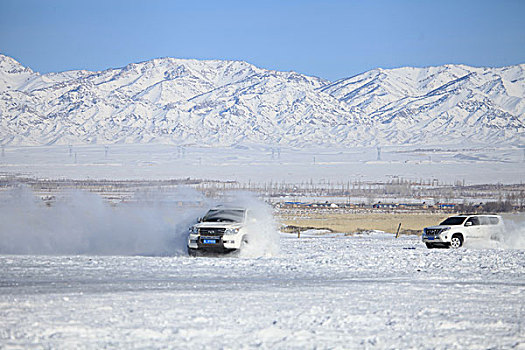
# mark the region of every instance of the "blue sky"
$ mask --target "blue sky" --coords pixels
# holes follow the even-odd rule
[[[477,66],[502,66],[525,62],[525,0],[433,1],[375,1],[371,0],[349,1],[328,0],[324,1],[295,0],[235,1],[230,0],[188,1],[113,1],[0,0],[0,52],[13,57],[25,65],[39,72],[61,71],[73,69],[101,70],[159,57],[244,60],[264,68],[280,70],[292,70],[333,80],[354,75],[378,67],[422,66],[459,63]]]

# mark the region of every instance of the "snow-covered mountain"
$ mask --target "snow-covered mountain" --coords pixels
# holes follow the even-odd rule
[[[261,69],[245,62],[233,61],[205,61],[162,58],[98,72],[82,71],[42,74],[36,73],[9,57],[0,55],[0,143],[23,145],[99,143],[142,143],[146,142],[209,145],[228,145],[248,143],[294,146],[317,145],[351,145],[445,143],[490,143],[523,144],[525,132],[525,64],[500,68],[476,68],[460,65],[449,65],[425,68],[376,69],[350,78],[333,82],[292,72],[283,72]]]

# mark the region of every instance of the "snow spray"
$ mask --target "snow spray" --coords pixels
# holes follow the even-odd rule
[[[504,218],[505,222],[505,232],[503,236],[502,243],[506,248],[515,249],[525,249],[525,214],[523,213],[507,216]]]
[[[0,194],[0,254],[38,254],[61,255],[68,254],[109,255],[177,255],[186,254],[186,236],[190,225],[205,212],[210,202],[200,193],[190,189],[179,189],[169,195],[170,201],[164,200],[167,193],[138,193],[133,201],[112,206],[100,196],[86,191],[74,190],[59,193],[55,201],[49,207],[26,187],[19,187]],[[202,205],[183,205],[187,202],[194,203],[198,201]]]
[[[186,241],[189,227],[205,214],[207,210],[221,202],[228,202],[232,205],[249,208],[255,219],[247,224],[253,227],[252,232],[256,233],[250,240],[242,256],[258,256],[274,254],[278,249],[278,237],[270,207],[252,195],[244,193],[232,196],[227,200],[214,200],[191,188],[181,187],[166,192],[150,191],[140,191],[135,194],[132,200],[113,205],[104,200],[100,195],[80,190],[71,190],[58,193],[56,199],[48,206],[27,187],[19,186],[0,194],[0,254],[71,255],[125,255],[174,256],[187,254]]]
[[[279,250],[279,241],[280,237],[277,224],[274,219],[271,206],[258,199],[252,192],[235,192],[229,197],[222,200],[227,205],[248,209],[247,228],[247,244],[241,249],[239,257],[254,257],[273,256],[278,254]]]

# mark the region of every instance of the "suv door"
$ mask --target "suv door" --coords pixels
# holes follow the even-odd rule
[[[481,226],[480,227],[480,234],[483,239],[489,239],[491,235],[491,224],[490,220],[488,216],[479,216]]]
[[[490,223],[490,227],[489,225],[488,227],[490,231],[489,234],[489,238],[493,240],[502,241],[503,241],[505,233],[504,226],[502,221],[500,217],[496,216],[487,216],[488,219]]]
[[[481,227],[479,218],[476,216],[472,216],[467,219],[464,224],[465,228],[465,233],[467,237],[464,238],[479,239],[480,239],[482,234],[481,233]]]

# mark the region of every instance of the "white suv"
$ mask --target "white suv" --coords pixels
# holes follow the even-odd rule
[[[442,247],[460,248],[466,241],[477,240],[486,240],[491,239],[500,241],[504,233],[504,226],[501,216],[495,215],[459,215],[448,218],[437,226],[428,227],[423,230],[422,241],[426,244],[427,248]]]
[[[187,245],[189,254],[194,256],[209,252],[214,253],[228,253],[240,249],[247,241],[247,226],[249,213],[246,209],[240,208],[229,208],[218,207],[209,210],[205,216],[196,224],[189,228],[189,232]]]

